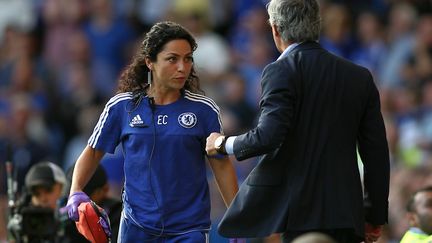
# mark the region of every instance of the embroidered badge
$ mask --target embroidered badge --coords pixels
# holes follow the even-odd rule
[[[191,112],[186,112],[181,114],[180,114],[178,118],[178,121],[181,126],[185,128],[192,128],[197,123],[197,119],[195,114]]]

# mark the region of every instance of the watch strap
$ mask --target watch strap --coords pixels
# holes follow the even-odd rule
[[[219,154],[226,155],[227,155],[226,149],[225,147],[228,136],[223,136],[223,138],[222,142],[220,146],[216,148],[216,150]]]

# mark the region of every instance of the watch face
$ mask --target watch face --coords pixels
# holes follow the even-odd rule
[[[222,136],[218,137],[215,141],[215,146],[216,148],[220,148],[223,142],[223,138],[225,137]]]

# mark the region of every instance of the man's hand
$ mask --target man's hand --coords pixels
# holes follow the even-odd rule
[[[218,137],[223,136],[219,133],[212,133],[207,137],[206,142],[206,151],[208,155],[214,155],[218,154],[215,147],[215,141]]]
[[[84,192],[80,191],[79,192],[75,192],[70,195],[68,199],[67,204],[64,208],[62,208],[63,211],[67,211],[69,219],[71,219],[75,221],[77,221],[79,220],[79,216],[78,209],[79,205],[84,202],[90,202],[90,198]]]
[[[366,223],[365,228],[365,243],[370,243],[378,241],[381,235],[383,226],[381,225],[376,226],[368,223]]]

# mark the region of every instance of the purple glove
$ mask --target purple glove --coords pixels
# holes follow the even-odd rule
[[[108,216],[105,210],[102,210],[100,220],[101,218],[100,223],[104,231],[108,238],[111,238],[112,233],[111,232],[110,221]]]
[[[230,238],[229,241],[229,243],[246,243],[246,239],[242,238]]]
[[[69,219],[71,219],[75,221],[78,221],[79,219],[78,207],[81,203],[85,202],[89,202],[91,201],[90,199],[84,192],[80,191],[81,192],[75,192],[70,195],[68,199],[67,204],[64,208],[66,211],[67,209]]]

